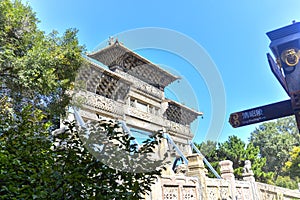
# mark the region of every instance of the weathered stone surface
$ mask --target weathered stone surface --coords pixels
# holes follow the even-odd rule
[[[201,191],[199,187],[198,180],[199,179],[192,177],[178,176],[174,175],[176,176],[163,176],[159,178],[158,177],[157,183],[153,185],[151,193],[145,197],[145,200],[196,200],[203,199],[201,196]]]
[[[187,157],[188,161],[189,161],[188,165],[188,169],[187,176],[192,177],[197,177],[199,181],[201,191],[202,199],[207,199],[206,182],[206,177],[207,171],[204,165],[203,161],[203,157],[202,157],[198,154],[192,154],[188,156]]]

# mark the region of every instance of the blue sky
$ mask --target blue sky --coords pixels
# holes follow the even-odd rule
[[[169,29],[185,35],[201,45],[213,61],[218,70],[223,81],[226,94],[226,112],[224,128],[214,139],[218,141],[225,141],[229,135],[236,135],[246,141],[257,125],[234,129],[229,125],[228,120],[230,113],[283,100],[289,98],[270,70],[266,58],[266,53],[271,52],[268,47],[270,42],[265,33],[283,26],[291,24],[292,20],[300,21],[300,0],[294,0],[232,0],[160,1],[156,0],[148,1],[135,0],[125,1],[109,0],[111,1],[93,0],[29,0],[28,2],[36,13],[41,22],[38,26],[47,33],[54,29],[61,33],[68,28],[75,28],[79,30],[78,36],[80,43],[86,46],[87,51],[91,51],[110,36],[132,29],[148,27],[156,27]],[[204,112],[204,119],[199,118],[199,123],[194,125],[196,133],[195,141],[200,142],[208,137],[212,110],[210,95],[207,84],[201,76],[193,77],[193,68],[189,62],[169,52],[147,49],[137,52],[148,59],[183,77],[182,84],[187,84],[194,91],[198,103],[196,109]],[[178,94],[183,96],[184,104],[191,106],[188,97],[183,94]],[[169,88],[169,96],[176,90]],[[122,41],[125,45],[127,41]],[[179,88],[181,83],[177,83]]]

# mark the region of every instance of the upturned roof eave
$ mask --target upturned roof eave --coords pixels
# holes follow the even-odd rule
[[[162,73],[170,78],[171,82],[168,84],[170,84],[176,80],[180,79],[180,77],[174,75],[163,69],[157,65],[153,63],[147,59],[141,56],[133,51],[129,49],[125,46],[121,44],[122,43],[116,41],[115,43],[107,46],[107,47],[97,50],[93,52],[85,54],[89,57],[96,57],[98,53],[99,54],[102,54],[111,49],[117,47],[124,51],[126,53],[130,53],[136,57],[137,58],[143,61],[149,65],[155,68]]]

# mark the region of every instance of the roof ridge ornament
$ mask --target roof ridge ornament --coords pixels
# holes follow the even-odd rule
[[[123,44],[119,42],[117,37],[115,40],[114,37],[110,36],[109,35],[108,44],[109,46],[114,45],[116,45]]]
[[[120,44],[118,40],[118,38],[116,38],[115,41],[114,45],[119,45]]]
[[[111,36],[109,36],[108,43],[108,45],[112,45],[114,42],[114,38]]]

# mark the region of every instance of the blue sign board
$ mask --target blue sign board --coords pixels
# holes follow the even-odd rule
[[[287,100],[285,101],[279,102],[263,106],[250,109],[234,113],[233,112],[230,116],[229,123],[235,128],[252,124],[266,121],[278,118],[289,116],[294,114],[293,109],[291,104],[291,100]]]
[[[284,89],[290,97],[290,99],[285,101],[280,102],[243,111],[230,114],[229,122],[234,128],[260,122],[287,116],[294,114],[296,119],[299,132],[300,132],[300,22],[293,22],[293,24],[268,32],[267,35],[271,41],[270,47],[276,59],[276,63],[269,53],[267,54],[268,62],[273,73]]]

